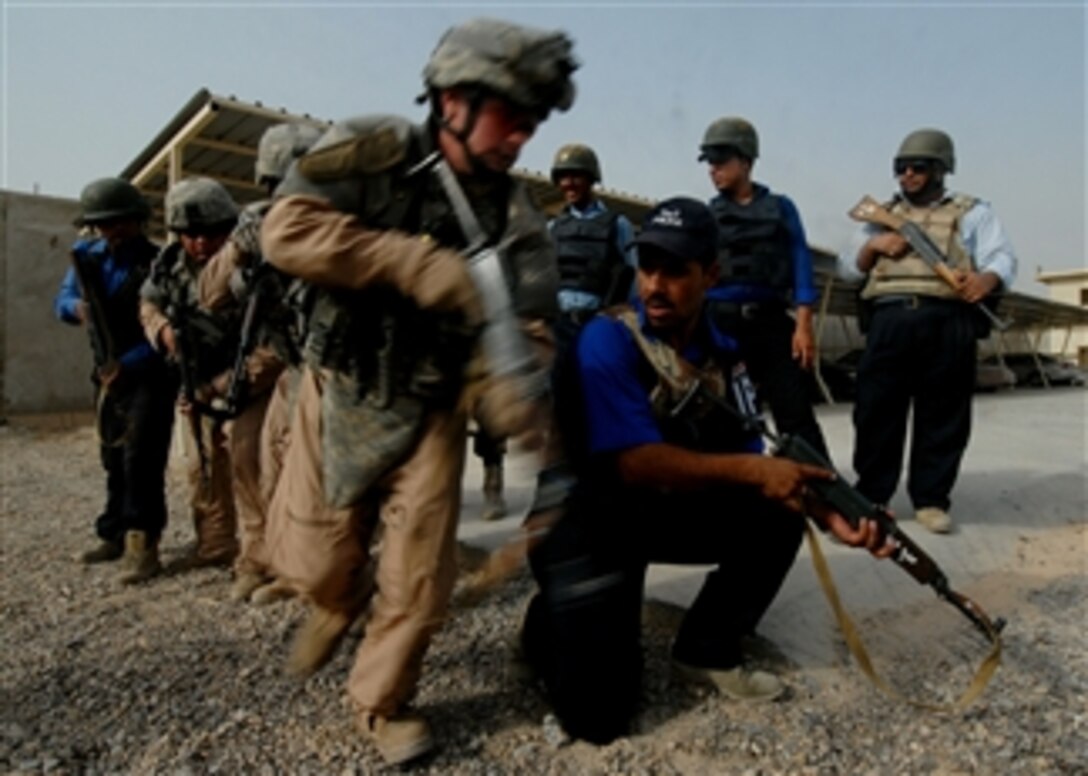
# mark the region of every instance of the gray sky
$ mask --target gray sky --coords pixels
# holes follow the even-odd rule
[[[866,192],[883,199],[894,190],[890,159],[904,134],[920,126],[939,126],[954,136],[958,168],[950,187],[990,200],[1003,220],[1021,259],[1017,289],[1040,294],[1035,269],[1071,269],[1086,265],[1086,3],[916,2],[607,3],[113,2],[2,1],[3,102],[0,106],[0,187],[73,198],[90,179],[117,173],[141,151],[199,88],[322,118],[388,111],[421,120],[424,110],[412,102],[420,87],[420,70],[443,29],[479,14],[566,29],[576,41],[578,98],[570,113],[553,115],[525,150],[520,166],[545,172],[558,145],[575,140],[592,144],[601,156],[606,186],[652,198],[684,193],[707,198],[712,192],[704,166],[696,162],[697,146],[709,121],[723,115],[744,115],[759,128],[762,154],[754,176],[797,201],[812,243],[837,250],[854,227],[844,213]]]

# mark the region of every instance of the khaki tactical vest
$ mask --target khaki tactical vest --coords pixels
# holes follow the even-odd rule
[[[914,206],[898,195],[887,207],[892,213],[918,224],[947,258],[953,270],[974,270],[973,258],[968,254],[960,236],[962,218],[976,203],[976,198],[964,195],[956,195],[931,206]],[[916,252],[912,252],[897,261],[881,255],[875,262],[861,296],[866,299],[899,294],[915,294],[953,299],[957,298],[955,293]]]
[[[656,377],[656,382],[650,390],[649,399],[655,419],[665,441],[683,448],[705,452],[734,452],[746,449],[758,434],[742,422],[741,417],[750,418],[753,428],[761,420],[754,388],[748,376],[745,364],[738,357],[729,363],[721,363],[712,356],[700,369],[687,361],[674,349],[662,341],[648,337],[643,333],[637,314],[628,305],[608,309],[605,314],[618,320],[630,331],[635,343]],[[738,414],[734,415],[718,405],[713,399],[731,405]]]

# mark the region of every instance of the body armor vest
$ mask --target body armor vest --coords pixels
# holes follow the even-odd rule
[[[240,316],[237,311],[218,313],[212,313],[199,306],[196,285],[199,267],[186,253],[180,243],[174,242],[163,248],[153,264],[149,280],[141,294],[164,312],[174,330],[189,370],[197,386],[202,385],[232,367],[237,350]]]
[[[719,249],[718,258],[721,275],[720,285],[739,283],[763,286],[778,290],[785,301],[794,285],[794,271],[790,245],[790,236],[785,224],[779,197],[769,193],[741,206],[723,195],[716,196],[709,205],[719,225]]]
[[[112,294],[102,300],[106,322],[115,350],[116,358],[147,341],[138,316],[141,286],[148,276],[151,264],[158,252],[158,247],[141,235],[121,244],[113,255],[115,261],[127,265],[128,275],[119,288]],[[103,274],[103,264],[109,254],[109,249],[105,240],[96,240],[78,260],[89,262],[93,277],[98,278],[100,287]]]
[[[655,418],[665,441],[686,449],[704,452],[739,452],[751,449],[759,434],[746,427],[741,419],[716,404],[706,393],[730,405],[742,416],[759,419],[754,388],[749,380],[745,366],[738,356],[717,352],[701,367],[694,366],[668,345],[643,333],[636,313],[629,307],[617,307],[607,313],[627,326],[644,360],[643,386],[647,389]]]
[[[618,214],[608,211],[603,211],[587,218],[578,218],[566,208],[551,224],[551,233],[556,243],[561,288],[581,291],[604,297],[610,289],[615,268],[623,265],[624,259],[616,246],[615,227]]]
[[[962,218],[976,203],[976,198],[963,195],[945,198],[934,206],[914,206],[898,195],[887,207],[892,213],[918,224],[946,257],[952,270],[973,270],[973,260],[964,247],[960,234]],[[875,262],[861,295],[866,299],[887,295],[914,294],[953,299],[958,299],[956,294],[917,253],[912,252],[897,260],[882,256]]]
[[[374,287],[356,291],[337,288],[313,288],[304,358],[311,367],[325,376],[322,395],[324,485],[327,502],[337,508],[351,505],[415,447],[428,410],[455,406],[480,331],[467,328],[458,317],[419,309],[411,300],[387,288]],[[336,124],[289,172],[276,194],[283,196],[299,194],[321,197],[343,212],[355,215],[366,228],[418,234],[454,251],[466,248],[465,237],[428,159],[437,159],[430,130],[394,116],[367,116]],[[481,226],[502,258],[516,313],[523,317],[550,319],[556,314],[555,251],[540,213],[534,208],[523,185],[506,177],[461,182]]]

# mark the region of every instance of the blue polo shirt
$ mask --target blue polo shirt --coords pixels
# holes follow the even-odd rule
[[[645,359],[627,326],[615,318],[599,315],[586,324],[578,340],[576,355],[585,410],[588,450],[590,454],[613,453],[647,444],[661,443],[665,441],[654,416],[645,381]],[[695,335],[680,355],[695,366],[703,366],[711,355],[721,354],[720,363],[735,361],[738,348],[736,341],[713,326],[708,317],[703,315]],[[758,436],[753,436],[748,444],[734,452],[760,452],[763,444]],[[639,303],[634,306],[644,333],[653,338],[646,326],[644,310]]]

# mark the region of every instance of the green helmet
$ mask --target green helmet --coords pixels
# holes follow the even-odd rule
[[[272,126],[263,133],[258,144],[258,153],[255,165],[255,181],[259,184],[263,184],[268,180],[279,181],[283,179],[292,161],[306,153],[323,134],[322,130],[310,124],[294,123],[285,123]]]
[[[590,146],[574,143],[561,146],[555,156],[551,171],[551,178],[554,184],[562,172],[580,172],[589,175],[592,181],[596,183],[601,181],[601,173],[598,158]]]
[[[745,119],[738,117],[722,117],[711,123],[706,130],[700,148],[702,152],[699,157],[700,162],[705,159],[707,149],[717,147],[727,146],[735,149],[748,158],[753,160],[759,157],[758,136],[753,125]]]
[[[923,128],[911,132],[902,142],[896,155],[896,159],[932,159],[940,162],[948,173],[953,173],[955,162],[953,142],[950,136],[941,130],[930,128]]]
[[[137,189],[129,182],[119,178],[102,178],[87,184],[82,191],[80,197],[81,212],[76,225],[91,225],[105,221],[123,218],[132,218],[143,222],[150,216],[150,208],[147,202]]]
[[[545,116],[554,108],[565,111],[572,105],[576,89],[569,76],[579,65],[572,52],[573,43],[563,32],[539,29],[486,18],[478,18],[450,28],[439,41],[423,71],[423,81],[431,91],[463,86],[480,86],[520,106]]]
[[[170,188],[165,197],[165,222],[168,229],[178,232],[204,227],[211,227],[229,225],[236,221],[239,211],[238,207],[223,185],[214,180],[204,177],[192,177],[180,181]]]

